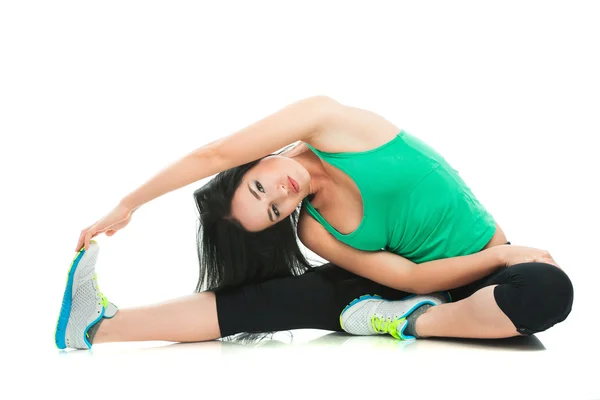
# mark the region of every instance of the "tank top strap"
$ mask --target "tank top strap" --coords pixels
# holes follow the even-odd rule
[[[335,237],[341,240],[350,238],[358,234],[364,226],[368,217],[368,206],[367,191],[364,190],[362,182],[356,179],[356,177],[352,170],[351,165],[347,165],[348,163],[344,158],[350,158],[351,153],[330,153],[321,151],[308,144],[306,144],[308,148],[312,150],[318,157],[338,169],[349,177],[356,185],[360,193],[363,204],[363,217],[358,227],[353,232],[346,234],[341,233],[330,224],[326,220],[310,202],[307,197],[302,201],[308,213],[312,216],[322,225]]]
[[[312,146],[306,142],[303,142],[307,147],[315,153],[318,153],[318,155],[322,155],[323,153],[319,150]]]
[[[332,226],[327,222],[310,202],[306,197],[302,203],[308,213],[318,221],[321,225],[325,227],[327,231],[335,237],[339,239],[341,234]]]

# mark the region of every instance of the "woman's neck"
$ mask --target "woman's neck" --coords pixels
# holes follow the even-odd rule
[[[301,144],[291,149],[285,156],[292,158],[299,163],[309,172],[310,176],[309,194],[306,196],[315,196],[311,202],[315,207],[319,204],[324,204],[329,197],[334,184],[330,176],[325,169],[321,159],[313,153],[304,145]]]

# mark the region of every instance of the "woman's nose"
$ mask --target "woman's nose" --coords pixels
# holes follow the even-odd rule
[[[289,193],[289,188],[287,188],[284,184],[280,184],[279,186],[280,192],[282,195],[287,196]]]

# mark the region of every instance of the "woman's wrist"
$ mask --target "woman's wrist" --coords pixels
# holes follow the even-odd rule
[[[487,249],[483,250],[483,252],[487,252],[496,259],[496,264],[499,266],[506,266],[505,252],[504,252],[502,247],[506,245],[499,245],[497,246],[490,247]]]
[[[117,206],[125,209],[131,213],[132,213],[137,210],[140,206],[141,205],[136,205],[132,200],[127,197],[125,197],[119,202]]]

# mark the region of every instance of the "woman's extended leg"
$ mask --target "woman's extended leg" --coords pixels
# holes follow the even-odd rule
[[[153,305],[119,310],[113,318],[103,320],[93,337],[93,344],[112,342],[137,341],[162,341],[191,342],[211,340],[244,332],[266,332],[306,328],[342,331],[339,322],[339,313],[348,302],[364,293],[377,293],[389,299],[398,300],[406,297],[409,293],[394,290],[365,279],[331,264],[326,264],[300,276],[273,279],[262,283],[245,285],[240,287],[216,292],[204,292]]]
[[[212,340],[220,337],[214,292],[202,292],[158,304],[119,310],[113,318],[103,320],[93,338],[93,344],[111,342],[138,341],[160,341],[191,342]]]
[[[81,249],[74,258],[69,270],[61,307],[55,331],[55,343],[59,349],[71,348],[84,349],[91,348],[92,344],[105,342],[158,340],[173,341],[196,341],[214,339],[220,336],[216,311],[215,293],[199,293],[159,304],[117,311],[115,306],[100,292],[96,277],[95,266],[99,253],[99,244],[92,239],[88,250]]]

